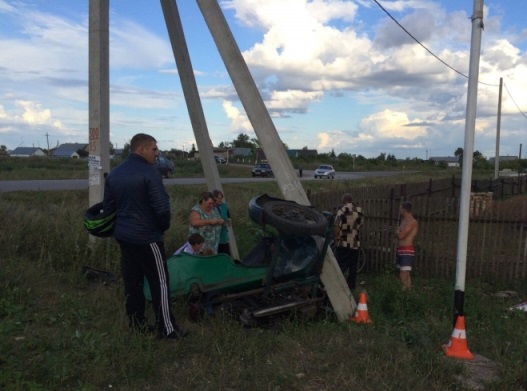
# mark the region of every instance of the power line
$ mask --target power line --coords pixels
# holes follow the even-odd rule
[[[450,69],[462,76],[468,79],[468,76],[459,71],[451,66],[436,55],[417,39],[388,12],[377,0],[372,0],[400,27],[404,31],[417,43],[427,51],[431,55]],[[505,86],[507,92],[519,111],[523,117],[527,118],[526,114],[522,112],[522,111],[514,99],[512,95],[508,89],[506,85]],[[500,86],[496,84],[491,84],[479,81],[478,83],[489,86],[494,87]]]
[[[527,119],[527,117],[525,113],[523,113],[523,112],[518,105],[512,96],[509,90],[508,89],[506,84],[504,84],[506,90],[513,102],[516,106],[518,110],[522,115],[524,117]]]
[[[446,66],[463,77],[467,78],[469,77],[454,68],[448,64],[436,55],[425,46],[416,38],[403,26],[376,0],[372,0],[398,25],[403,31],[404,31],[417,43],[422,47],[430,54]]]

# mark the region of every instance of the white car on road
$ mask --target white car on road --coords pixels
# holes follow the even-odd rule
[[[334,179],[335,175],[335,171],[333,167],[331,165],[323,164],[325,165],[320,165],[314,172],[314,178],[323,178]]]

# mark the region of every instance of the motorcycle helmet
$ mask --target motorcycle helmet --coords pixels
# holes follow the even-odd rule
[[[94,205],[87,210],[84,215],[84,227],[91,235],[99,237],[108,237],[112,236],[116,219],[116,211],[105,211],[103,208],[103,203],[101,202]]]

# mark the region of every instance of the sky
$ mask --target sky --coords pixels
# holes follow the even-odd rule
[[[291,149],[317,149],[318,153],[336,152],[375,157],[382,153],[391,154],[401,159],[453,156],[456,149],[464,146],[472,26],[473,0],[377,0],[219,0],[220,5],[282,141]],[[0,0],[0,144],[11,150],[20,146],[46,148],[69,142],[88,143],[88,66],[89,0]],[[110,141],[120,149],[138,132],[153,134],[162,150],[189,150],[195,141],[160,3],[156,1],[110,0]],[[527,2],[515,0],[485,0],[484,5],[484,29],[482,33],[474,149],[489,157],[495,156],[499,95],[499,80],[503,78],[499,151],[500,156],[517,155],[527,139]],[[256,137],[196,1],[182,0],[177,3],[212,145],[234,140],[241,133]],[[410,37],[389,15],[399,22],[419,43]]]

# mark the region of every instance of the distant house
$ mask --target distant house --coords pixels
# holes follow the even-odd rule
[[[510,161],[516,161],[518,160],[518,156],[499,156],[499,162]],[[488,159],[490,164],[494,164],[495,162],[495,157],[493,157]]]
[[[317,150],[315,149],[310,149],[304,148],[302,149],[288,149],[287,152],[288,155],[291,159],[291,157],[296,158],[300,157],[317,156],[318,154]]]
[[[227,153],[228,149],[223,147],[213,147],[213,154],[217,156],[222,158],[227,159]],[[195,151],[194,155],[194,159],[200,159],[200,156],[199,151]]]
[[[248,157],[253,156],[253,152],[251,148],[231,148],[229,151],[230,155],[233,156],[237,156]]]
[[[443,162],[447,163],[448,167],[460,167],[459,158],[457,157],[453,157],[447,156],[449,157],[430,157],[429,160],[433,162],[437,165],[442,162]]]
[[[41,148],[35,147],[17,147],[17,148],[12,151],[11,150],[10,156],[13,157],[22,157],[41,156],[46,156],[46,154]]]
[[[82,143],[65,143],[57,147],[52,153],[52,157],[71,158],[79,158],[80,156],[77,150],[83,150],[87,151],[88,144]]]

